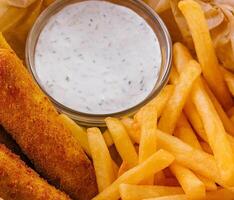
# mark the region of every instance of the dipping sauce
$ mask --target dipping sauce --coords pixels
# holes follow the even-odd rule
[[[35,68],[41,84],[48,94],[60,103],[74,110],[91,114],[106,114],[113,113],[125,110],[136,105],[145,99],[152,91],[156,83],[161,65],[161,53],[159,43],[156,35],[152,29],[143,18],[133,11],[128,8],[104,1],[85,1],[68,5],[50,18],[42,30],[37,43],[35,51]]]

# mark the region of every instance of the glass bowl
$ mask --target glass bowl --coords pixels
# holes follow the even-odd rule
[[[105,1],[109,2],[126,7],[134,11],[144,19],[150,26],[155,33],[158,38],[159,43],[161,51],[161,64],[157,80],[151,93],[141,102],[134,106],[123,111],[109,114],[92,114],[80,112],[67,107],[63,105],[57,101],[45,91],[40,83],[39,77],[37,76],[34,63],[35,48],[40,34],[42,30],[50,18],[52,16],[68,5],[75,3],[89,0],[57,0],[46,9],[39,17],[36,21],[29,34],[26,45],[26,61],[27,67],[29,71],[35,80],[42,90],[50,99],[54,104],[58,110],[58,111],[67,115],[78,123],[82,125],[91,126],[105,126],[104,119],[109,116],[110,117],[119,117],[132,116],[134,113],[151,100],[160,92],[167,82],[169,75],[171,67],[172,48],[171,39],[167,29],[165,25],[159,16],[147,5],[143,1],[139,0],[98,0],[101,1]]]

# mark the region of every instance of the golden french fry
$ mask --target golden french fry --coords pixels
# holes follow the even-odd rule
[[[207,141],[207,137],[201,120],[199,115],[197,112],[196,108],[190,99],[190,97],[185,104],[184,109],[184,111],[188,119],[196,132],[203,140]],[[173,46],[173,57],[174,65],[179,73],[181,73],[184,68],[185,68],[189,61],[193,59],[189,51],[183,44],[179,43],[175,43]]]
[[[226,113],[223,109],[219,102],[216,98],[215,96],[210,89],[205,81],[205,80],[202,79],[202,82],[205,89],[216,110],[219,116],[222,121],[223,124],[226,131],[231,134],[234,135],[234,124],[229,118]]]
[[[66,115],[64,114],[60,114],[59,116],[60,120],[64,123],[64,126],[66,126],[79,142],[81,146],[88,155],[91,156],[90,150],[89,147],[88,139],[86,131],[82,128]]]
[[[207,191],[212,191],[217,190],[217,186],[215,182],[210,180],[210,179],[207,178],[203,176],[196,174],[197,177],[203,182],[205,186]]]
[[[200,144],[201,145],[203,150],[208,153],[213,155],[212,149],[211,149],[209,144],[205,142],[201,141]]]
[[[166,105],[168,100],[172,93],[174,89],[174,86],[172,85],[166,85],[162,90],[153,100],[149,102],[146,106],[149,105],[151,105],[155,108],[153,108],[157,113],[158,117],[160,117],[162,112]],[[134,119],[135,121],[140,123],[141,122],[142,112],[143,107],[142,109],[140,109],[134,117]]]
[[[119,188],[120,192],[121,198],[125,200],[141,200],[145,198],[151,198],[156,197],[169,195],[182,194],[184,193],[181,187],[173,187],[163,186],[137,185],[121,184]]]
[[[205,200],[233,200],[234,192],[230,190],[224,189],[218,189],[220,190],[209,192],[207,193],[206,198],[202,199]],[[160,197],[156,198],[144,199],[145,200],[187,200],[189,199],[185,196],[187,195],[169,195],[171,196]]]
[[[220,180],[219,172],[214,158],[212,155],[208,154],[203,151],[196,149],[177,138],[161,131],[157,129],[157,140],[159,148],[161,148],[166,150],[170,152],[174,155],[177,162],[182,165],[190,169],[196,173],[208,178],[213,181],[218,182],[216,183],[222,184]]]
[[[141,128],[141,137],[139,147],[139,163],[141,163],[147,159],[149,157],[156,152],[157,146],[157,138],[156,134],[157,124],[157,112],[155,112],[152,105],[151,105],[144,107],[142,111]],[[148,178],[144,183],[153,184],[154,182],[154,174],[153,176]]]
[[[13,51],[10,46],[5,39],[2,33],[0,31],[0,48],[8,49],[12,51]]]
[[[176,84],[177,84],[179,79],[179,75],[175,67],[173,66],[172,66],[170,74],[169,81],[170,83],[175,85]]]
[[[194,103],[201,118],[208,138],[208,142],[214,154],[215,159],[221,176],[221,178],[225,185],[230,186],[234,186],[234,153],[226,132],[217,112],[216,112],[215,108],[204,89],[201,81],[197,81],[194,85],[191,95]],[[195,61],[191,64],[196,65],[200,65]]]
[[[233,190],[223,189],[218,189],[220,190],[209,192],[207,194],[205,200],[233,200],[234,195],[234,191]]]
[[[181,72],[184,68],[187,63],[192,59],[193,59],[188,49],[182,44],[177,42],[173,46],[173,63],[179,73],[181,73]]]
[[[123,161],[120,167],[118,172],[118,176],[116,177],[119,177],[127,171],[129,170],[127,163],[124,161]]]
[[[114,118],[109,117],[105,119],[106,124],[111,135],[117,150],[119,153],[122,159],[122,160],[126,162],[129,168],[130,168],[138,164],[138,156],[133,144],[132,143],[130,139],[124,126],[121,121],[115,118]]]
[[[111,136],[109,131],[107,130],[109,129],[106,129],[103,134],[103,137],[105,141],[107,146],[109,147],[113,145],[114,143]]]
[[[4,32],[16,26],[20,21],[27,13],[27,9],[25,8],[19,8],[11,6],[9,7],[8,7],[6,12],[0,17],[0,32]]]
[[[203,199],[205,197],[206,193],[205,185],[204,184],[193,172],[186,168],[176,163],[173,163],[170,167],[170,168],[172,172],[175,176],[179,182],[183,189],[188,199],[195,200]]]
[[[185,195],[171,195],[167,196],[153,198],[143,199],[144,200],[188,200],[187,196]]]
[[[186,143],[190,145],[195,148],[202,150],[202,148],[198,140],[189,123],[183,113],[182,114],[177,124],[177,127],[174,134],[176,136]],[[204,184],[207,190],[213,190],[217,189],[215,182],[210,180],[205,177],[196,174],[196,175]]]
[[[201,146],[192,128],[187,120],[187,119],[183,113],[181,113],[181,115],[176,126],[176,131],[175,129],[174,136],[175,136],[181,139],[181,140],[195,148],[202,150]]]
[[[171,154],[164,150],[159,150],[146,160],[142,163],[141,163],[137,166],[131,169],[126,172],[116,180],[107,188],[102,192],[92,199],[93,200],[105,200],[109,199],[114,200],[118,200],[120,197],[119,188],[120,184],[124,183],[129,184],[137,184],[139,183],[146,178],[151,176],[161,170],[169,166],[174,160],[174,156],[171,155]]]
[[[199,115],[195,106],[191,100],[190,102],[190,98],[186,103],[184,107],[184,111],[189,121],[196,132],[203,140],[207,142],[208,141],[206,133],[204,129],[204,127],[201,119]]]
[[[179,79],[171,96],[169,99],[160,119],[158,125],[159,129],[170,134],[172,134],[176,125],[176,123],[181,113],[188,96],[192,88],[194,82],[199,76],[201,72],[201,71],[199,66],[191,65],[190,62],[188,63],[189,67],[186,67],[181,73]]]
[[[116,179],[118,176],[119,168],[115,161],[112,159],[112,165],[115,177]]]
[[[217,59],[209,31],[206,19],[205,18],[204,13],[201,7],[198,3],[193,0],[187,0],[185,1],[180,1],[178,6],[185,18],[189,27],[192,37],[194,42],[195,48],[200,65],[201,63],[202,72],[207,82],[211,88],[215,95],[219,100],[225,109],[229,109],[233,105],[233,101],[223,77],[221,71],[219,67],[218,59]]]
[[[221,69],[223,73],[225,82],[226,82],[229,89],[233,97],[234,95],[234,74],[223,68],[221,68]]]
[[[134,143],[138,143],[139,145],[140,131],[136,130],[138,131],[134,131],[132,127],[134,126],[134,120],[132,118],[124,117],[126,118],[122,118],[121,121],[125,127],[127,131],[129,136]]]
[[[87,129],[88,140],[92,157],[93,162],[95,171],[98,188],[99,192],[103,191],[106,188],[113,182],[115,178],[115,174],[113,168],[113,164],[109,151],[103,138],[102,135],[101,131],[97,128],[91,128]]]

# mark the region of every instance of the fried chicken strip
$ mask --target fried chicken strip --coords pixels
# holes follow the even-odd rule
[[[32,79],[23,65],[16,55],[10,51],[5,49],[0,49],[0,122],[5,129],[9,132],[34,165],[36,170],[49,180],[52,183],[71,196],[74,200],[89,200],[96,194],[97,189],[94,170],[91,162],[86,155],[77,141],[69,130],[64,125],[60,119],[58,113],[52,104]]]
[[[66,195],[47,183],[46,181],[40,178],[38,174],[26,166],[23,161],[20,160],[19,157],[14,154],[8,149],[3,145],[1,143],[0,148],[0,196],[5,200],[63,200],[69,200],[70,198]]]
[[[23,153],[17,143],[12,139],[11,135],[10,135],[6,132],[2,126],[0,126],[0,144],[3,144],[10,150],[15,154],[20,156],[20,159],[24,161],[29,167],[33,167],[32,163],[29,160]]]

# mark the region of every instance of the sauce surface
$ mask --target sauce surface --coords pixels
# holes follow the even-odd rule
[[[161,64],[161,53],[159,43],[157,37],[152,29],[143,18],[133,11],[125,7],[102,1],[85,1],[67,6],[51,17],[43,29],[39,37],[35,52],[35,68],[41,84],[48,94],[60,103],[74,110],[86,113],[95,114],[107,114],[125,110],[139,103],[147,97],[151,92],[157,80]]]

